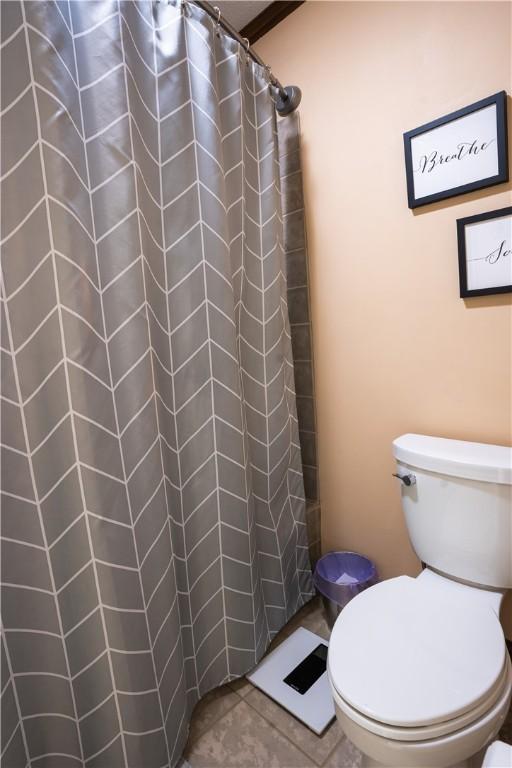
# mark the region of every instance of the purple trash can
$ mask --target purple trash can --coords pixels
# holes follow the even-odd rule
[[[376,565],[368,558],[358,553],[345,551],[327,553],[318,560],[313,577],[315,586],[322,597],[325,615],[331,630],[337,617],[345,605],[354,597],[362,591],[379,582]]]

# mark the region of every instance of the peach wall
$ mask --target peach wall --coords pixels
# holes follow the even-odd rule
[[[284,83],[297,83],[302,89],[301,122],[309,250],[318,420],[323,549],[342,548],[360,550],[375,559],[383,577],[418,573],[419,566],[404,526],[391,451],[391,439],[405,431],[502,444],[511,444],[511,295],[461,301],[459,297],[455,219],[512,204],[511,183],[411,211],[407,208],[402,133],[502,89],[511,94],[511,4],[507,2],[313,2],[309,0],[254,46]],[[512,599],[504,610],[507,634],[512,638]]]

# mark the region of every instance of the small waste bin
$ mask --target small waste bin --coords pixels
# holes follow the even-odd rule
[[[318,560],[314,574],[314,584],[322,597],[326,619],[331,629],[342,608],[354,597],[360,592],[378,582],[377,570],[375,565],[369,558],[354,552],[340,551],[327,553]]]

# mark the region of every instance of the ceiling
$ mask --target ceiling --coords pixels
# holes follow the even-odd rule
[[[225,0],[218,2],[211,0],[211,4],[217,6],[226,20],[238,31],[239,31],[251,21],[268,6],[272,3],[260,0]]]

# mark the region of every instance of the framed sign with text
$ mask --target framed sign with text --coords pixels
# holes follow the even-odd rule
[[[507,94],[503,91],[491,96],[404,134],[404,142],[408,200],[409,207],[414,208],[444,199],[508,181],[507,124]]]
[[[457,219],[460,292],[461,298],[512,292],[512,206],[464,218]]]

